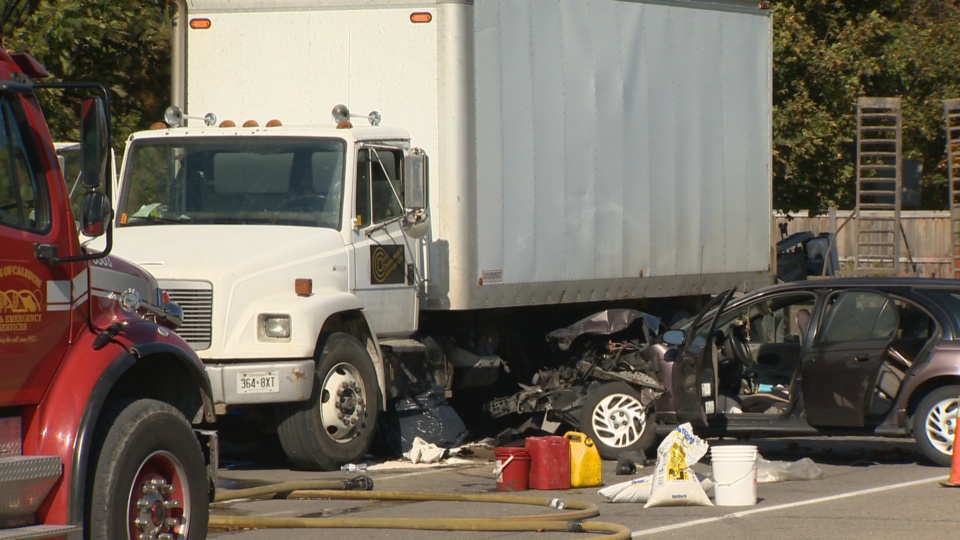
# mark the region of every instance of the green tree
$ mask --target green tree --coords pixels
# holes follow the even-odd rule
[[[2,15],[3,46],[9,50],[28,52],[46,67],[54,81],[94,81],[106,84],[111,90],[111,124],[115,146],[119,149],[130,132],[148,127],[152,122],[162,118],[163,109],[169,104],[170,61],[169,52],[169,9],[166,0],[8,0]],[[78,108],[58,94],[40,97],[54,137],[61,140],[78,140]]]
[[[948,201],[944,149],[942,99],[960,97],[960,74],[953,64],[960,55],[960,11],[955,0],[783,0],[774,6],[774,206],[778,209],[823,212],[831,202],[842,208],[853,208],[856,190],[856,101],[861,96],[901,97],[904,129],[903,140],[904,158],[923,161],[922,193],[924,209],[945,209]]]

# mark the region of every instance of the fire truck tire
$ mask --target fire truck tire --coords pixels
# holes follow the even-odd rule
[[[296,467],[309,470],[337,470],[342,464],[360,461],[373,443],[380,404],[376,373],[369,355],[358,339],[345,333],[334,333],[327,338],[322,346],[312,393],[307,401],[284,404],[279,407],[278,435],[286,455]]]
[[[621,453],[635,451],[650,452],[656,439],[655,412],[652,407],[645,408],[642,404],[640,393],[633,387],[623,382],[610,382],[591,391],[584,402],[580,414],[580,430],[593,440],[601,457],[608,460],[616,460]]]
[[[109,401],[97,425],[90,469],[93,481],[87,499],[86,511],[88,539],[127,539],[172,537],[188,540],[207,538],[209,493],[204,459],[200,445],[187,419],[174,407],[161,401],[141,399]]]

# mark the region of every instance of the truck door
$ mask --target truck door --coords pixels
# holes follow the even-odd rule
[[[863,426],[882,364],[885,350],[895,336],[899,323],[899,312],[894,300],[878,291],[854,290],[837,293],[829,297],[823,309],[822,324],[812,347],[803,356],[801,387],[806,416],[810,425],[819,427],[840,426]]]
[[[58,207],[55,215],[50,182],[56,174],[52,166],[44,166],[20,97],[15,94],[0,93],[0,247],[0,374],[0,408],[39,402],[67,349],[72,315],[71,265],[48,265],[40,262],[34,252],[35,244],[55,244],[63,256],[70,253],[75,229],[62,221],[55,223],[52,216],[67,217],[66,209]],[[51,171],[49,177],[42,171]]]
[[[367,310],[367,316],[379,336],[408,335],[417,329],[418,296],[416,288],[415,271],[419,242],[405,236],[401,224],[404,214],[403,151],[396,148],[365,146],[359,149],[357,157],[356,200],[354,248],[357,296],[361,298]]]
[[[708,417],[716,413],[717,383],[717,356],[718,348],[714,338],[722,312],[736,290],[730,289],[714,297],[698,315],[688,330],[677,360],[673,365],[672,382],[678,423],[689,422],[695,426],[706,426]]]

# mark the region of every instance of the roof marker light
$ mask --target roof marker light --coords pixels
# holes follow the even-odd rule
[[[282,126],[282,122],[278,119],[271,119],[264,125],[267,127],[278,127]]]
[[[189,25],[191,29],[198,29],[196,30],[209,29],[212,24],[210,19],[206,18],[195,18],[190,20]]]
[[[428,23],[432,21],[432,14],[428,12],[415,12],[410,15],[410,21],[413,23]]]
[[[236,127],[236,123],[232,120],[228,119],[224,119],[219,125],[219,127],[223,128],[227,128]]]
[[[253,119],[249,119],[243,123],[242,127],[259,127],[259,123],[255,120]]]

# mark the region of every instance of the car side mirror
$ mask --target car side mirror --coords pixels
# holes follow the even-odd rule
[[[86,193],[81,200],[80,211],[80,230],[85,236],[93,238],[103,235],[106,229],[106,226],[112,214],[110,201],[106,194],[102,192],[91,191]]]
[[[662,334],[661,338],[663,342],[669,345],[676,346],[684,345],[683,344],[685,340],[685,333],[680,330],[668,330]]]

